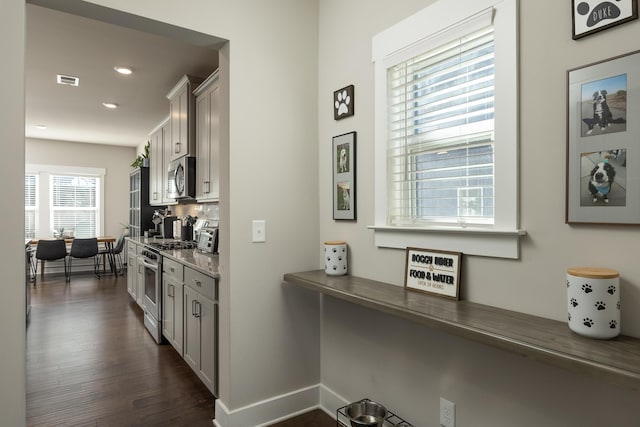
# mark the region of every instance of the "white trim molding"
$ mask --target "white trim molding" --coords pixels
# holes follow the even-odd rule
[[[368,228],[375,230],[375,244],[379,247],[402,249],[409,247],[435,248],[448,251],[461,252],[466,255],[470,255],[514,259],[519,259],[520,253],[520,238],[527,234],[525,230],[501,230],[490,228],[462,228],[446,227],[425,229],[408,227],[369,226]]]
[[[215,400],[215,418],[212,423],[218,427],[245,427],[249,426],[264,427],[272,424],[310,411],[319,408],[320,394],[320,384],[307,387],[274,397],[239,408],[230,411],[220,399]]]

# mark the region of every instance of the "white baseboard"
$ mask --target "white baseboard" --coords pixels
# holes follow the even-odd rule
[[[236,409],[230,411],[220,399],[215,400],[215,417],[213,424],[217,427],[245,427],[249,426],[262,427],[311,411],[320,407],[320,384],[304,388]]]
[[[291,418],[315,409],[321,409],[335,420],[337,409],[347,405],[349,401],[324,385],[318,384],[275,397],[230,411],[219,398],[215,402],[215,411],[216,417],[213,421],[213,425],[217,427],[244,427],[251,426],[262,427]]]
[[[332,390],[324,385],[320,384],[320,399],[319,404],[320,408],[328,414],[335,419],[337,409],[347,405],[351,402],[349,401]]]

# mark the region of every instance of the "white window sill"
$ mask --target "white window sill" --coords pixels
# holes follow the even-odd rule
[[[527,234],[525,230],[515,229],[500,229],[476,227],[397,227],[372,225],[367,227],[375,231],[375,244],[379,247],[404,249],[412,247],[459,252],[469,255],[515,259],[519,259],[520,237]]]

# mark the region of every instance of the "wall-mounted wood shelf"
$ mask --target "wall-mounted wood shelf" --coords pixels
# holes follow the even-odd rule
[[[580,373],[590,374],[620,385],[628,386],[636,390],[640,389],[640,339],[622,335],[610,340],[597,340],[583,337],[571,332],[566,323],[466,301],[455,301],[406,290],[402,287],[353,276],[327,276],[323,270],[284,274],[284,280],[288,283],[306,288],[447,332]]]

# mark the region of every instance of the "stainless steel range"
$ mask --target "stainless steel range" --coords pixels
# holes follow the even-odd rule
[[[149,241],[142,252],[143,257],[144,277],[144,295],[143,299],[144,321],[144,325],[158,344],[162,342],[162,327],[161,323],[162,315],[162,266],[163,258],[161,251],[165,250],[182,249],[192,249],[197,246],[196,242],[175,240]]]
[[[148,247],[142,253],[144,258],[143,262],[144,272],[144,294],[143,298],[144,324],[146,328],[158,344],[162,341],[161,333],[162,329],[161,325],[162,311],[162,256],[158,250],[154,248]]]

